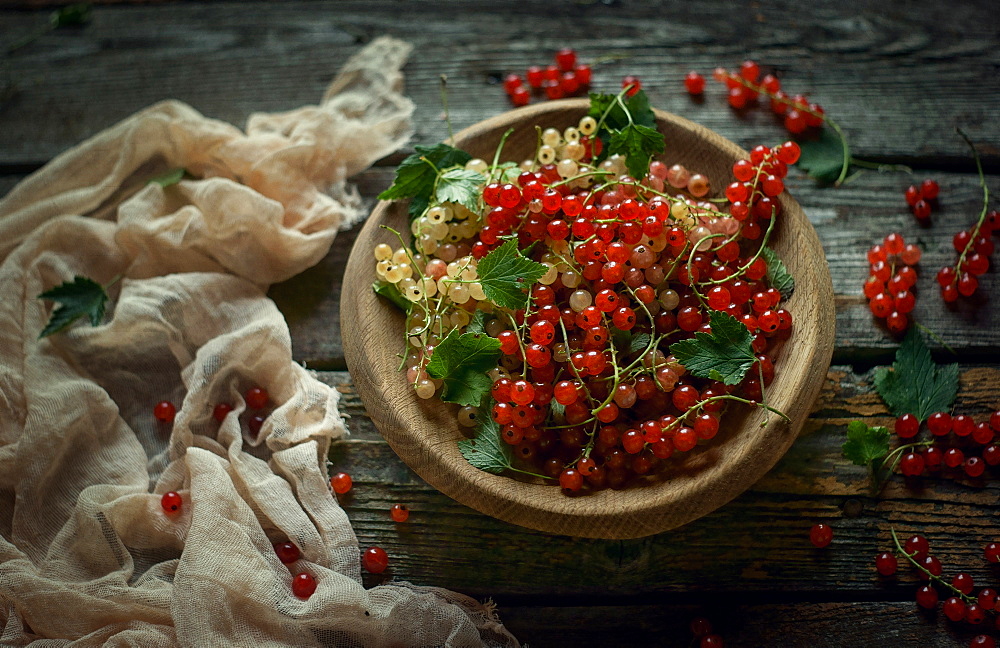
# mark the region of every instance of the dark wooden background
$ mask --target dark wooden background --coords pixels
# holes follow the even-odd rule
[[[748,56],[779,76],[788,91],[807,93],[844,127],[857,158],[911,166],[915,174],[865,172],[841,188],[819,187],[793,169],[787,184],[820,234],[833,278],[837,313],[836,351],[822,393],[801,437],[773,471],[733,503],[683,528],[648,538],[621,542],[550,536],[487,518],[437,493],[400,462],[372,426],[353,388],[341,350],[338,300],[343,268],[357,230],[343,232],[321,264],[270,290],[292,330],[295,357],[341,391],[353,436],[333,448],[332,465],[353,475],[356,487],[343,501],[362,546],[381,545],[390,554],[390,570],[382,577],[450,588],[498,603],[502,621],[532,648],[586,643],[593,646],[692,645],[687,625],[692,615],[708,615],[730,646],[961,646],[981,630],[918,611],[912,597],[918,582],[905,568],[895,580],[876,576],[872,556],[890,548],[889,529],[926,534],[949,575],[967,570],[979,585],[1000,586],[1000,571],[982,561],[983,544],[1000,540],[997,473],[976,482],[930,479],[907,486],[897,478],[876,498],[866,489],[863,471],[840,458],[845,425],[854,418],[881,425],[891,421],[870,384],[873,367],[890,362],[897,342],[872,320],[861,293],[867,248],[893,230],[924,245],[916,318],[955,351],[931,339],[937,360],[961,362],[962,383],[955,411],[981,418],[1000,407],[1000,284],[993,269],[983,278],[978,299],[947,309],[937,295],[933,274],[954,260],[950,237],[977,217],[982,195],[969,150],[954,129],[962,127],[978,146],[992,193],[1000,193],[1000,23],[994,2],[846,2],[820,6],[802,2],[479,1],[387,2],[100,2],[87,26],[55,30],[10,53],[7,48],[46,21],[53,2],[0,2],[0,195],[58,153],[148,104],[167,98],[181,99],[207,115],[242,125],[253,111],[280,111],[316,102],[343,60],[380,33],[402,37],[417,46],[406,70],[407,92],[417,104],[415,143],[434,143],[447,135],[439,97],[439,74],[447,74],[451,120],[456,130],[509,108],[498,80],[507,72],[549,62],[556,48],[569,46],[594,67],[594,89],[613,92],[627,73],[639,76],[654,105],[702,123],[745,147],[778,143],[787,135],[766,109],[733,112],[713,82],[700,102],[686,96],[680,80],[690,68],[709,74],[716,65],[734,68]],[[918,227],[903,202],[903,188],[930,176],[940,182],[941,196],[932,227]],[[397,154],[356,179],[370,198],[389,183]],[[817,521],[833,525],[836,539],[826,550],[812,548],[807,531]],[[396,501],[411,506],[410,522],[397,526],[387,512]]]

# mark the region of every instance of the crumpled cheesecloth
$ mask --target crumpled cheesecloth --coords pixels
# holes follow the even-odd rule
[[[245,133],[172,100],[152,106],[61,155],[15,187],[0,205],[0,646],[518,646],[487,605],[445,590],[395,583],[364,589],[360,576],[359,549],[350,522],[329,489],[326,459],[331,441],[348,434],[337,408],[339,394],[292,361],[287,324],[264,290],[315,264],[327,253],[338,229],[360,217],[361,200],[344,180],[402,145],[411,133],[412,102],[400,94],[408,44],[381,37],[349,60],[318,106],[250,118]],[[55,304],[36,296],[78,275],[112,286],[108,311],[99,327],[84,323],[39,340]],[[243,393],[253,384],[266,388],[273,406],[257,436],[249,431]],[[292,595],[292,575],[311,573],[319,586],[308,600]],[[288,566],[280,562],[271,544],[288,540],[300,547],[302,559]],[[177,404],[172,426],[152,417],[153,405],[163,399]],[[148,180],[178,167],[191,178],[166,187]],[[179,513],[165,514],[160,497],[173,490],[184,498]],[[218,402],[234,406],[220,425],[212,416]]]

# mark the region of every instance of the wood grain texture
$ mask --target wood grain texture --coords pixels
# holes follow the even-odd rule
[[[361,403],[354,381],[347,372],[318,372],[316,376],[342,393],[341,409],[350,416],[351,438],[333,445],[331,470],[350,472],[356,487],[341,502],[352,521],[362,547],[380,545],[390,554],[390,570],[384,577],[366,576],[368,585],[390,578],[444,586],[476,596],[542,604],[551,597],[572,605],[650,602],[650,598],[701,597],[706,600],[738,591],[757,600],[911,600],[917,577],[905,566],[893,580],[876,576],[872,557],[891,548],[890,527],[904,537],[917,532],[926,536],[948,575],[966,570],[981,585],[1000,586],[1000,572],[983,562],[982,547],[989,541],[1000,541],[996,521],[1000,508],[1000,469],[990,469],[983,481],[931,476],[911,482],[895,476],[877,497],[869,488],[865,470],[846,461],[840,455],[848,420],[862,420],[871,425],[888,425],[892,419],[871,386],[871,371],[859,374],[844,366],[833,366],[827,374],[814,409],[803,430],[781,461],[749,490],[715,512],[679,528],[646,538],[617,541],[544,534],[488,517],[446,497],[410,470],[381,438]],[[994,367],[962,366],[961,388],[955,410],[981,420],[1000,407],[1000,370]],[[833,526],[834,543],[823,551],[808,542],[808,529],[818,521]],[[394,524],[387,511],[398,501],[411,507],[410,521]]]
[[[0,71],[4,128],[0,130],[0,165],[36,165],[137,110],[167,97],[186,101],[204,113],[241,126],[253,111],[281,111],[316,102],[341,63],[363,43],[384,32],[411,41],[417,50],[405,70],[408,92],[416,103],[417,142],[441,141],[448,131],[440,116],[439,74],[448,75],[452,123],[459,129],[506,110],[507,100],[498,84],[501,74],[548,62],[548,54],[563,46],[575,46],[583,60],[595,63],[594,88],[615,91],[625,74],[638,74],[656,106],[699,122],[746,147],[782,136],[782,129],[766,111],[733,112],[725,104],[721,87],[711,83],[704,102],[693,102],[682,92],[681,79],[690,68],[708,73],[717,65],[734,68],[748,55],[777,72],[792,93],[808,93],[844,125],[858,156],[903,161],[970,168],[967,152],[952,130],[960,125],[987,148],[983,153],[994,170],[1000,160],[1000,106],[996,81],[998,28],[990,2],[942,3],[926,0],[888,8],[873,0],[823,8],[788,0],[735,9],[727,3],[701,3],[697,11],[679,11],[671,2],[528,2],[503,3],[479,1],[377,2],[355,1],[256,3],[225,2],[96,7],[87,27],[55,31],[4,58]],[[46,20],[48,11],[17,11],[0,9],[0,49]]]
[[[445,493],[474,508],[511,522],[554,533],[607,538],[639,537],[678,526],[707,513],[735,497],[771,467],[793,441],[810,409],[832,355],[834,318],[832,286],[818,237],[799,207],[786,193],[779,198],[781,213],[769,244],[787,262],[799,288],[785,306],[794,314],[794,329],[775,365],[776,378],[768,393],[769,404],[787,415],[788,422],[759,410],[729,412],[724,430],[713,443],[671,462],[663,477],[652,478],[625,490],[606,489],[584,497],[566,497],[553,485],[529,483],[486,473],[470,466],[452,442],[462,437],[451,406],[421,402],[399,376],[393,332],[404,330],[398,313],[370,291],[376,277],[370,252],[378,242],[392,243],[392,235],[379,227],[384,224],[400,232],[407,228],[404,204],[380,203],[359,235],[345,273],[341,311],[345,357],[373,419],[394,450],[423,477]],[[537,142],[536,126],[563,129],[580,121],[590,102],[580,99],[537,105],[493,118],[456,134],[455,145],[476,157],[489,158],[506,130],[515,128],[504,146],[504,160],[531,158]],[[658,111],[657,126],[671,146],[660,159],[669,166],[677,162],[714,178],[726,177],[734,162],[747,152],[695,123]]]

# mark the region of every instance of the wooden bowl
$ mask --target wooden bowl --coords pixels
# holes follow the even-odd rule
[[[622,490],[607,489],[579,496],[565,496],[556,485],[523,482],[507,476],[490,474],[472,467],[459,452],[456,442],[465,436],[455,421],[455,405],[419,400],[398,369],[403,342],[403,316],[396,308],[372,292],[372,284],[376,279],[372,249],[381,241],[398,248],[398,239],[378,226],[385,224],[408,233],[405,202],[379,202],[359,235],[345,271],[341,304],[341,323],[346,362],[368,413],[395,452],[427,482],[458,501],[493,517],[541,531],[585,537],[621,539],[639,537],[678,527],[720,507],[750,487],[778,461],[794,441],[812,407],[829,367],[834,340],[833,286],[819,239],[798,204],[785,192],[778,198],[783,209],[770,243],[795,278],[796,288],[786,307],[794,315],[793,331],[776,362],[776,377],[766,394],[770,405],[788,414],[790,423],[754,407],[728,408],[719,436],[676,460],[659,476]],[[519,161],[532,155],[536,142],[535,126],[563,128],[576,124],[588,109],[588,100],[577,99],[541,103],[487,119],[456,134],[455,145],[475,156],[491,160],[500,137],[509,127],[516,129],[504,148],[503,159]],[[666,153],[659,158],[668,165],[680,162],[693,172],[706,173],[713,183],[712,195],[719,195],[731,179],[732,163],[749,155],[730,141],[697,124],[674,115],[656,111],[658,127],[666,139]]]

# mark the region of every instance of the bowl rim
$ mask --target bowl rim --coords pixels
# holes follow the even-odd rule
[[[477,470],[463,458],[454,442],[464,438],[452,416],[445,416],[457,406],[419,400],[393,369],[388,376],[375,365],[399,350],[386,351],[382,324],[396,316],[395,331],[402,327],[402,315],[374,295],[370,284],[376,279],[370,254],[376,240],[390,240],[378,226],[386,220],[405,218],[405,203],[379,201],[359,234],[345,270],[341,302],[341,328],[347,365],[369,416],[394,451],[425,481],[457,501],[496,518],[545,532],[586,537],[622,539],[640,537],[674,528],[710,513],[745,491],[777,463],[797,437],[823,384],[832,357],[835,325],[832,282],[819,239],[797,202],[786,192],[779,197],[783,210],[775,230],[782,230],[786,245],[812,258],[811,265],[799,261],[800,254],[783,259],[792,270],[806,271],[795,278],[808,277],[809,302],[800,297],[806,290],[793,293],[795,325],[792,339],[799,343],[795,357],[786,359],[787,348],[778,359],[775,380],[768,393],[770,403],[790,416],[790,424],[757,408],[744,414],[743,427],[751,437],[735,441],[736,433],[686,454],[683,464],[695,469],[620,490],[606,489],[581,496],[565,496],[556,486],[526,482]],[[518,123],[538,124],[543,116],[566,112],[585,114],[590,101],[582,98],[541,103],[505,112],[461,130],[454,137],[460,148],[469,138],[507,129]],[[748,153],[712,130],[677,115],[654,109],[658,130],[682,129],[731,158],[747,158]],[[426,424],[429,434],[410,429],[414,422]],[[780,393],[776,386],[787,385],[794,388]]]

